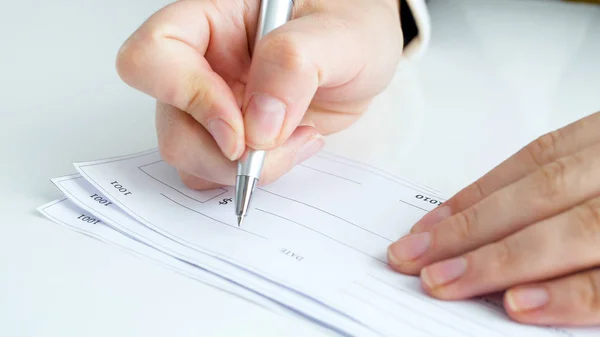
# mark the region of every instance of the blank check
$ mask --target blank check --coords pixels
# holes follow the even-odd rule
[[[592,336],[588,330],[548,328],[520,325],[507,318],[500,303],[485,298],[463,301],[440,301],[427,296],[421,289],[418,278],[399,274],[389,269],[386,259],[387,246],[405,234],[417,220],[444,201],[436,191],[397,177],[374,167],[325,152],[320,153],[295,168],[275,183],[257,189],[244,225],[238,228],[233,207],[233,188],[226,187],[207,191],[192,190],[184,186],[175,169],[162,160],[157,150],[132,155],[76,164],[78,174],[55,178],[52,182],[65,194],[65,199],[42,206],[39,210],[54,221],[148,257],[198,280],[212,284],[285,315],[298,315],[339,335],[366,336]]]

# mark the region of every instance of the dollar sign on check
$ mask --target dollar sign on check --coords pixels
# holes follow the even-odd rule
[[[221,200],[223,201],[219,201],[220,206],[221,205],[225,205],[229,203],[230,202],[232,202],[232,198],[228,198],[226,199]]]

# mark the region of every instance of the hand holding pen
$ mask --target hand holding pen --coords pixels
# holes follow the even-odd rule
[[[373,98],[383,90],[391,79],[402,53],[403,41],[397,0],[363,0],[295,1],[288,22],[277,24],[263,36],[257,36],[261,4],[260,0],[236,1],[185,0],[176,2],[156,12],[125,42],[118,55],[117,68],[122,79],[131,86],[157,99],[156,122],[159,149],[164,160],[178,169],[184,183],[192,189],[209,189],[224,185],[233,186],[236,182],[238,162],[243,163],[243,154],[266,150],[258,184],[263,185],[273,182],[323,147],[322,136],[345,129],[361,116]]]

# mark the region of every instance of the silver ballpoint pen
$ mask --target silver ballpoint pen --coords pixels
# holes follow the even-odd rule
[[[248,212],[252,195],[259,180],[263,166],[265,155],[265,151],[248,149],[238,161],[235,191],[235,209],[237,217],[238,226],[242,226],[241,225]],[[293,0],[262,0],[261,3],[256,35],[254,43],[255,47],[262,37],[290,20],[293,7]]]

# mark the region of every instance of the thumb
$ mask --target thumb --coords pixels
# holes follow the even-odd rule
[[[246,141],[251,148],[268,150],[280,146],[292,133],[300,123],[312,100],[319,88],[332,88],[349,83],[361,73],[372,51],[368,51],[366,27],[361,27],[361,23],[352,22],[343,15],[335,15],[330,11],[326,13],[312,13],[292,20],[267,34],[256,44],[249,72],[243,106]],[[337,99],[357,100],[350,95],[343,95],[351,98],[338,97]]]

